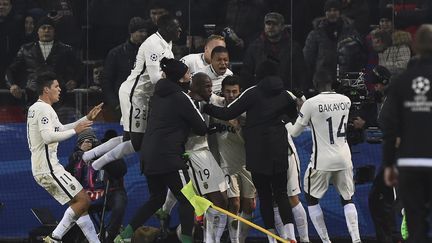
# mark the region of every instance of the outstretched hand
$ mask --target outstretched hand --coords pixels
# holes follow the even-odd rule
[[[95,119],[101,110],[102,110],[103,102],[101,103],[90,110],[86,117],[87,117],[87,119],[91,121],[95,120]]]

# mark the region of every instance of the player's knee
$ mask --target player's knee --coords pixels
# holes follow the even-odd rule
[[[254,211],[256,207],[255,199],[253,198],[243,198],[242,201],[242,211],[248,214],[252,214]]]
[[[342,196],[341,198],[341,202],[342,206],[344,206],[350,203],[353,203],[352,198],[351,198],[347,200],[345,200]]]
[[[293,207],[297,206],[300,202],[298,195],[294,195],[296,196],[291,196],[290,195],[289,200],[291,207]]]
[[[233,198],[229,198],[228,205],[229,211],[233,213],[238,213],[240,209],[240,199],[239,197],[235,197]]]
[[[314,197],[309,194],[305,193],[306,200],[309,206],[317,205],[319,203],[319,199]]]

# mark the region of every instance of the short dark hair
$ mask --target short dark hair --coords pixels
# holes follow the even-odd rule
[[[415,44],[414,42],[415,49],[420,56],[432,56],[432,25],[430,24],[422,24],[416,33]]]
[[[154,0],[153,2],[152,0],[148,6],[148,10],[157,9],[164,9],[170,12],[172,8],[172,5],[166,0]]]
[[[49,87],[52,85],[53,81],[57,79],[57,77],[55,73],[51,71],[45,70],[41,71],[39,71],[36,75],[36,90],[38,95],[44,94],[43,93],[43,91],[45,87],[51,88]]]
[[[157,25],[158,29],[167,29],[172,23],[176,18],[172,15],[170,14],[167,14],[163,15],[158,18]]]
[[[211,58],[213,58],[216,53],[228,53],[228,49],[226,47],[222,46],[218,46],[214,48],[211,53]]]
[[[195,73],[192,77],[192,81],[191,82],[193,86],[194,82],[195,81],[204,81],[204,79],[208,79],[211,80],[211,79],[207,74],[202,72],[197,72],[199,73]]]
[[[321,88],[325,87],[325,86],[333,83],[333,77],[331,73],[326,70],[322,69],[318,69],[314,75],[313,82],[313,83],[316,89]]]
[[[236,75],[231,75],[233,76],[228,76],[224,78],[221,85],[222,85],[222,91],[226,85],[239,85],[240,87],[240,77]]]

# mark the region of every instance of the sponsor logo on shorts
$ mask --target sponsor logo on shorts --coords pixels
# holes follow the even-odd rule
[[[76,190],[76,188],[72,183],[70,186],[71,190]]]
[[[203,185],[205,189],[208,189],[208,183],[206,182],[204,182]]]
[[[136,128],[139,128],[140,126],[140,122],[138,120],[135,125],[136,125]]]

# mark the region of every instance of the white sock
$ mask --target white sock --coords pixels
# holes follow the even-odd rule
[[[239,221],[231,217],[228,217],[228,227],[231,243],[239,243]]]
[[[289,223],[285,225],[284,224],[284,229],[287,234],[287,237],[283,239],[296,240],[294,228],[294,224],[293,223]]]
[[[93,222],[91,220],[90,216],[87,214],[88,215],[81,216],[76,222],[84,234],[87,239],[89,243],[100,243],[100,239],[99,241]]]
[[[62,239],[62,238],[74,224],[76,221],[77,217],[75,213],[71,207],[68,207],[65,212],[62,219],[61,220],[52,233],[52,236],[57,239]]]
[[[173,208],[177,202],[177,200],[174,195],[171,191],[172,190],[168,190],[168,191],[165,202],[162,207],[163,211],[169,214],[171,214],[171,212]]]
[[[111,150],[103,155],[103,156],[99,158],[92,163],[92,167],[96,170],[100,170],[104,166],[110,162],[120,159],[127,155],[134,153],[135,151],[133,147],[132,143],[129,139],[129,141],[126,141],[119,144]]]
[[[210,208],[209,208],[206,213],[206,243],[219,243],[227,222],[227,217],[226,215],[221,213],[214,209]]]
[[[278,234],[281,238],[287,239],[288,235],[288,234],[285,230],[284,225],[281,219],[279,212],[278,207],[274,207],[273,210],[274,210],[274,214],[275,228]]]
[[[118,136],[113,138],[112,138],[106,142],[88,151],[84,152],[82,159],[86,162],[87,162],[104,154],[109,151],[122,142],[123,138],[123,136]]]
[[[292,208],[293,215],[295,220],[296,227],[299,234],[300,240],[302,242],[309,242],[308,231],[308,226],[306,213],[304,208],[301,203],[300,201],[296,206]]]
[[[325,223],[323,213],[321,208],[319,204],[311,206],[308,206],[309,215],[313,224],[323,243],[330,243],[330,241]]]
[[[277,243],[277,240],[274,238],[268,235],[267,234],[268,242],[271,243]],[[275,229],[266,229],[269,231],[273,233],[273,234],[277,234],[276,233]]]
[[[349,232],[353,243],[361,242],[359,231],[358,222],[358,217],[356,208],[354,204],[353,203],[349,203],[344,206],[344,212],[347,225],[348,229]]]
[[[238,238],[240,243],[244,243],[248,235],[249,227],[250,226],[246,224],[239,221],[238,232],[239,237]],[[247,220],[251,221],[253,217],[253,214],[248,214],[243,212],[239,215],[243,218]]]

